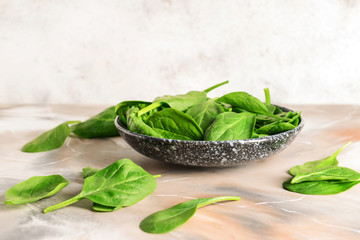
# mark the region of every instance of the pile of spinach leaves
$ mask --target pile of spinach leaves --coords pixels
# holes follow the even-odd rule
[[[360,183],[360,173],[357,172],[349,168],[338,166],[339,163],[337,157],[340,152],[352,142],[348,142],[330,156],[322,159],[308,162],[302,165],[298,165],[290,169],[289,172],[293,177],[282,184],[284,188],[290,191],[304,194],[315,195],[327,195],[341,193]]]
[[[209,92],[229,82],[225,81],[201,91],[191,91],[185,94],[173,95],[167,95],[155,98],[153,102],[141,101],[123,101],[116,105],[108,108],[91,118],[83,122],[77,121],[67,121],[42,134],[22,147],[23,152],[39,152],[52,150],[61,147],[69,136],[75,136],[83,138],[92,138],[113,137],[119,135],[114,123],[117,115],[125,127],[134,132],[160,138],[183,140],[195,140],[214,141],[237,140],[264,137],[296,128],[301,120],[301,112],[284,111],[277,106],[271,105],[269,89],[265,88],[265,104],[257,98],[245,92],[232,92],[218,98],[211,99],[206,96]]]
[[[226,81],[201,91],[191,91],[185,94],[177,95],[169,95],[155,98],[153,102],[135,101],[125,101],[118,104],[115,110],[123,125],[131,131],[150,136],[161,138],[184,140],[193,140],[216,141],[237,140],[264,137],[293,129],[297,127],[300,121],[301,112],[284,111],[277,106],[271,105],[269,90],[265,88],[265,94],[266,102],[264,103],[257,98],[245,92],[232,92],[218,98],[211,99],[207,97],[207,93],[229,82]]]

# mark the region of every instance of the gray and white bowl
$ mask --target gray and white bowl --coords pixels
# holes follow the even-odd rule
[[[154,137],[132,132],[125,128],[118,116],[115,120],[115,124],[120,134],[129,145],[138,152],[150,158],[174,164],[190,166],[209,167],[226,167],[242,165],[247,163],[265,158],[273,155],[285,149],[295,138],[302,129],[305,123],[301,118],[300,124],[294,129],[281,133],[261,138],[241,140],[221,141],[198,141],[178,140],[159,138]],[[283,108],[285,111],[290,109]]]

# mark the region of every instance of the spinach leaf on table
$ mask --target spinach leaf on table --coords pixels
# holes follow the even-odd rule
[[[148,233],[153,233],[157,234],[169,232],[182,225],[190,219],[195,213],[198,208],[217,202],[224,201],[236,201],[241,199],[239,197],[229,196],[223,196],[225,197],[205,198],[201,198],[192,200],[178,204],[172,207],[152,214],[147,217],[141,221],[140,225],[140,229]]]
[[[288,190],[294,192],[303,194],[314,195],[326,195],[337,194],[345,191],[360,183],[360,181],[345,182],[341,181],[332,180],[314,181],[307,181],[293,184],[292,185],[291,180],[288,180],[283,183],[283,187]]]
[[[207,100],[207,101],[194,106],[193,106],[186,111],[186,115],[187,114],[193,118],[199,125],[204,132],[211,124],[219,114],[225,112],[224,107],[223,107],[212,99]]]
[[[95,211],[104,212],[110,212],[115,211],[121,208],[121,206],[119,206],[115,207],[102,205],[94,202],[93,204],[93,208]],[[102,169],[96,169],[89,166],[87,167],[82,169],[82,174],[84,179],[93,175]],[[161,175],[153,175],[154,179],[155,178],[161,177]]]
[[[71,129],[72,132],[77,135],[84,138],[94,138],[109,137],[118,136],[119,134],[115,126],[114,121],[117,116],[115,112],[115,106],[111,106],[93,117],[85,121],[72,126]]]
[[[213,122],[207,129],[204,136],[204,140],[209,141],[237,140],[246,139],[251,138],[253,133],[255,122],[255,115],[247,112],[241,113],[227,112],[219,114]]]
[[[306,162],[305,164],[292,167],[289,171],[289,173],[293,176],[297,175],[298,174],[305,174],[320,170],[326,168],[333,166],[337,166],[339,163],[337,159],[338,154],[342,151],[348,146],[349,146],[351,142],[348,142],[345,144],[333,154],[331,156],[318,160]]]
[[[37,137],[33,140],[24,145],[21,150],[24,152],[39,152],[52,150],[61,147],[65,141],[68,136],[70,135],[71,131],[69,124],[76,123],[80,122],[78,121],[68,121],[59,125],[54,128],[43,133]]]
[[[203,138],[203,134],[202,130],[198,124],[188,115],[175,109],[167,108],[155,113],[149,117],[146,123],[157,132],[166,138],[182,140],[200,140]]]
[[[15,185],[9,189],[7,191],[5,195],[5,203],[9,205],[20,204],[28,203],[37,201],[41,199],[49,197],[57,193],[69,183],[69,181],[60,175],[51,175],[49,176],[35,176]]]
[[[76,196],[65,201],[49,207],[44,210],[45,213],[70,205],[82,199],[86,198],[97,204],[118,209],[122,207],[130,206],[138,202],[154,191],[156,186],[156,182],[153,176],[148,173],[129,159],[122,159],[97,172],[93,175],[85,179],[82,191]]]
[[[350,144],[350,141],[344,145],[332,155],[324,159],[308,162],[303,165],[298,165],[290,169],[290,173],[293,177],[293,178],[284,182],[283,187],[288,190],[299,193],[315,195],[324,195],[340,193],[349,189],[359,183],[360,183],[360,173],[348,168],[336,166],[338,165],[337,156],[344,148]]]
[[[360,173],[357,172],[349,168],[336,166],[330,166],[332,167],[324,168],[310,172],[307,173],[297,174],[292,178],[291,182],[292,184],[307,181],[312,181],[331,180],[339,180],[345,182],[355,181],[359,181],[360,179]]]

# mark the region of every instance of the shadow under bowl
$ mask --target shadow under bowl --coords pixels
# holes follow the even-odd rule
[[[298,126],[292,130],[269,136],[259,138],[242,140],[220,141],[200,141],[178,140],[158,138],[137,133],[130,131],[124,127],[118,116],[115,120],[115,125],[123,139],[136,151],[150,158],[169,163],[187,166],[208,167],[227,167],[243,165],[251,162],[269,157],[285,149],[295,138],[303,128],[304,122],[302,118]],[[291,110],[281,107],[284,110],[289,111]]]

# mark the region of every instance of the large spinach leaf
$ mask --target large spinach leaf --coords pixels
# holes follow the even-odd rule
[[[168,232],[182,225],[192,217],[198,208],[217,202],[224,201],[233,201],[240,200],[240,197],[228,196],[222,196],[224,197],[206,198],[201,198],[192,200],[178,204],[172,207],[152,214],[147,217],[140,222],[140,227],[144,232],[153,233],[159,234]]]
[[[148,173],[129,159],[119,160],[89,177],[85,179],[83,188],[80,194],[61,203],[49,207],[44,210],[45,213],[70,205],[82,199],[86,198],[101,206],[105,206],[116,209],[123,207],[130,206],[141,200],[154,191],[156,186],[156,182],[153,176]]]
[[[207,101],[197,105],[193,106],[186,111],[186,115],[187,114],[193,118],[199,125],[202,129],[204,133],[206,129],[207,129],[219,114],[225,112],[224,107],[223,107],[212,99],[207,100]]]
[[[63,145],[63,144],[68,136],[69,136],[71,131],[69,125],[70,124],[74,123],[78,123],[80,121],[70,121],[63,123],[54,128],[43,133],[37,137],[33,140],[24,145],[21,150],[24,152],[39,152],[52,150],[58,148]]]
[[[71,131],[77,135],[84,138],[94,138],[109,137],[118,136],[119,134],[115,126],[114,121],[117,116],[115,112],[115,106],[111,106],[93,117],[85,121],[72,126]]]
[[[5,197],[5,203],[9,205],[17,204],[21,204],[33,202],[37,201],[44,198],[49,197],[57,193],[69,183],[69,181],[60,175],[51,175],[49,176],[35,176],[15,185],[7,190]]]
[[[209,141],[214,141],[235,140],[248,139],[252,137],[253,132],[255,124],[255,115],[247,112],[241,113],[225,112],[218,115],[214,121],[207,129],[204,136],[204,140]]]
[[[184,140],[200,140],[203,138],[203,134],[202,130],[198,124],[188,115],[175,109],[168,108],[155,113],[148,118],[147,123],[150,127],[160,134],[165,138]]]

